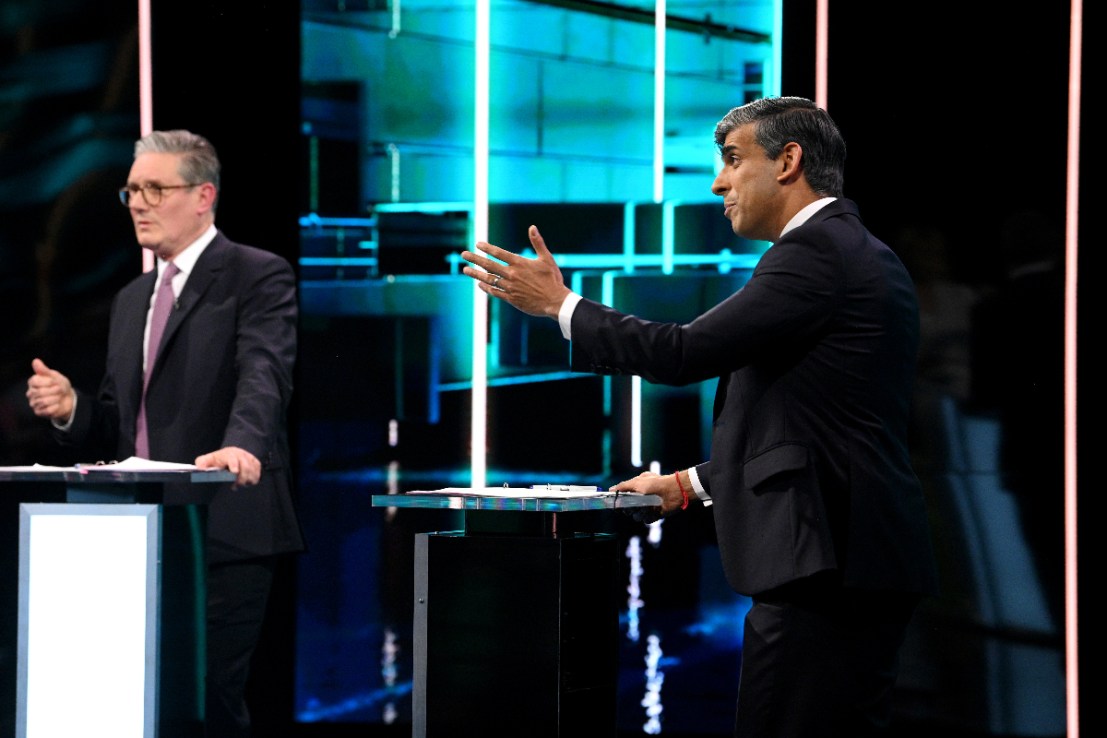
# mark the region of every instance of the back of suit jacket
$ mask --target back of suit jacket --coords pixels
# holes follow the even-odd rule
[[[680,385],[717,378],[711,458],[696,470],[713,502],[718,543],[728,581],[737,592],[753,595],[818,572],[837,571],[847,586],[931,594],[937,586],[923,495],[910,463],[906,436],[918,341],[918,307],[911,279],[895,254],[863,227],[854,203],[839,198],[768,248],[744,288],[687,325],[648,322],[583,299],[572,320],[572,369],[605,374],[637,374],[652,382]]]
[[[303,539],[294,509],[286,422],[296,350],[297,307],[294,274],[288,262],[272,253],[231,242],[220,232],[199,257],[170,316],[153,366],[146,397],[151,458],[191,464],[197,456],[228,446],[242,447],[262,461],[262,476],[258,486],[220,489],[208,507],[208,562],[236,560],[303,549]],[[100,457],[126,458],[135,452],[135,422],[142,391],[143,331],[156,275],[153,270],[135,279],[118,293],[112,306],[106,370],[97,398],[81,395],[67,440]]]

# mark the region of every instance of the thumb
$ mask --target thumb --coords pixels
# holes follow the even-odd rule
[[[529,238],[539,260],[553,262],[553,257],[537,227],[532,224],[528,231]]]
[[[52,371],[41,359],[35,358],[32,362],[32,368],[34,373],[38,375],[48,375],[52,373]]]

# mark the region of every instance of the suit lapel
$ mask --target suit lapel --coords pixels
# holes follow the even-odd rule
[[[221,272],[227,243],[226,239],[219,233],[201,254],[188,277],[183,290],[170,315],[161,342],[150,381],[152,382],[159,372],[161,361],[171,350],[174,338],[180,327],[189,317]]]
[[[146,321],[157,276],[156,271],[152,270],[139,278],[133,289],[122,295],[121,300],[115,315],[115,322],[112,327],[113,335],[113,346],[118,352],[118,357],[126,357],[119,360],[119,391],[128,393],[136,407],[142,392],[143,376],[143,346]]]

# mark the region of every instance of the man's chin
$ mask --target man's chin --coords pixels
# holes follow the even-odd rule
[[[157,240],[144,233],[136,233],[136,241],[141,248],[152,251],[157,252],[160,241]]]

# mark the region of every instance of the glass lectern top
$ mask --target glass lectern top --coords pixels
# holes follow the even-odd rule
[[[492,487],[475,490],[471,488],[449,488],[425,491],[413,491],[397,494],[373,495],[371,505],[377,507],[476,510],[492,510],[558,512],[646,507],[655,507],[661,505],[659,496],[611,492],[592,487],[565,485],[541,485],[532,487]]]

